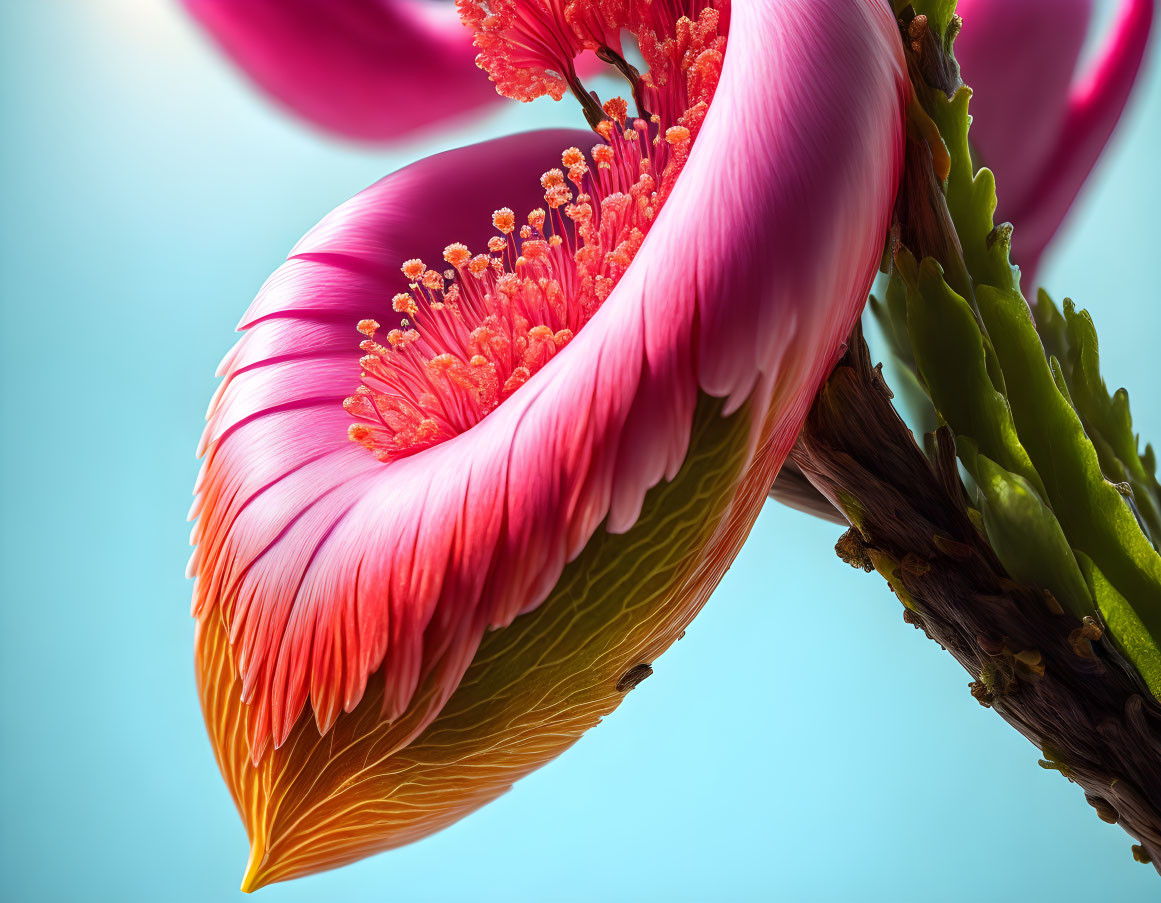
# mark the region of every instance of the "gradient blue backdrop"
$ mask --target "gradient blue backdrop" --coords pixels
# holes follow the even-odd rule
[[[0,277],[3,289],[0,592],[0,781],[0,899],[19,901],[214,901],[235,899],[247,849],[243,830],[213,762],[194,694],[185,560],[194,449],[220,357],[253,293],[299,235],[335,204],[406,161],[468,139],[578,119],[570,105],[533,105],[390,151],[353,148],[319,137],[256,96],[172,5],[162,0],[40,0],[0,4],[4,206]],[[261,891],[268,901],[1156,900],[1161,886],[1152,869],[1132,862],[1127,835],[1098,821],[1075,786],[1035,765],[1039,752],[968,695],[966,673],[901,619],[901,607],[879,579],[842,566],[831,551],[837,528],[770,506],[708,609],[618,712],[567,754],[479,813],[427,841],[341,870]],[[1069,292],[1096,314],[1109,381],[1130,386],[1138,427],[1161,439],[1156,353],[1161,329],[1157,283],[1161,77],[1155,56],[1131,112],[1044,273],[1050,289]]]

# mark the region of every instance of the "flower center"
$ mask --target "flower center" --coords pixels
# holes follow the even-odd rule
[[[343,405],[355,419],[348,436],[386,463],[444,441],[477,424],[559,353],[597,311],[634,258],[686,161],[721,74],[729,0],[698,0],[570,0],[457,0],[463,21],[476,31],[477,61],[504,95],[527,101],[544,94],[560,99],[567,88],[576,94],[601,140],[587,155],[574,146],[563,151],[560,166],[541,175],[545,206],[529,212],[523,225],[509,207],[492,213],[496,233],[479,254],[457,241],[443,249],[444,269],[433,269],[417,258],[401,264],[411,290],[391,298],[392,317],[398,324],[379,341],[381,323],[368,317],[356,326],[364,334],[361,384]],[[587,49],[628,78],[639,116],[629,119],[627,102],[617,96],[600,105],[577,78],[573,61]],[[623,59],[619,35],[622,29],[635,35],[649,70],[642,76]]]

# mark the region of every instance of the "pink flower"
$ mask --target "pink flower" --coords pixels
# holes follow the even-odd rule
[[[1025,273],[1025,283],[1032,284],[1042,254],[1056,233],[1119,120],[1143,59],[1154,11],[1154,0],[1123,0],[1110,33],[1093,62],[1078,75],[1075,69],[1091,25],[1092,0],[959,0],[958,9],[964,24],[954,47],[966,83],[973,87],[973,138],[983,164],[996,171],[1000,191],[997,220],[1017,223],[1013,256]]]
[[[396,139],[443,119],[460,115],[496,100],[496,95],[475,67],[471,35],[460,26],[451,5],[414,0],[182,0],[190,12],[254,81],[294,112],[325,129],[350,138],[377,141]]]
[[[598,132],[532,132],[437,155],[389,176],[334,211],[302,239],[250,306],[208,415],[194,515],[198,674],[207,726],[253,845],[244,889],[328,868],[425,836],[472,811],[559,753],[613,709],[699,611],[741,546],[812,402],[858,316],[883,249],[901,165],[906,80],[895,21],[879,0],[832,0],[824,18],[808,0],[736,0],[732,8],[694,0],[559,5],[552,0],[503,0],[485,16],[474,0],[459,2],[501,92],[525,97],[575,90]],[[598,106],[575,77],[571,60],[588,48],[623,69],[645,117],[633,118],[620,97]],[[621,29],[636,36],[649,71],[640,77],[619,54]]]

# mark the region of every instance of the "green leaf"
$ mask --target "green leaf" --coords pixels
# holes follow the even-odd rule
[[[1064,299],[1064,317],[1067,351],[1064,368],[1076,409],[1098,452],[1103,472],[1111,481],[1128,483],[1137,513],[1155,548],[1161,547],[1161,489],[1152,470],[1146,467],[1138,451],[1138,438],[1133,431],[1127,391],[1122,388],[1111,396],[1100,373],[1099,346],[1095,326],[1087,311],[1077,311],[1070,299]],[[1052,304],[1046,294],[1042,293],[1038,307]]]
[[[1110,635],[1118,648],[1138,672],[1154,696],[1161,699],[1161,657],[1156,636],[1150,633],[1132,606],[1086,555],[1078,552],[1076,557]]]
[[[1049,355],[1065,362],[1068,360],[1070,348],[1066,321],[1044,290],[1040,289],[1037,294],[1037,300],[1033,310],[1036,326],[1043,345]]]
[[[881,303],[873,295],[871,301],[872,309],[891,345],[892,350],[903,362],[913,365],[910,337],[907,332],[906,319],[906,285],[897,271],[892,270],[887,282],[884,299]]]
[[[938,418],[925,389],[917,376],[911,341],[907,331],[906,285],[896,270],[892,269],[882,301],[873,294],[870,299],[870,309],[892,354],[893,361],[887,362],[891,369],[889,381],[909,417],[909,425],[918,436],[937,429]]]
[[[966,86],[961,86],[950,99],[940,92],[934,92],[926,108],[938,127],[951,157],[951,164],[946,189],[946,201],[962,247],[967,270],[975,281],[1007,288],[1018,287],[1018,269],[1010,265],[1008,254],[1012,232],[1010,228],[993,228],[993,215],[997,204],[994,175],[986,167],[974,172],[968,139],[970,121],[969,104],[973,92]],[[962,287],[955,287],[963,294]]]
[[[1087,554],[1116,589],[1132,606],[1153,639],[1161,639],[1161,557],[1149,542],[1119,491],[1104,478],[1095,448],[1085,432],[1079,416],[1057,388],[1027,306],[1018,292],[977,285],[977,302],[1008,380],[1008,401],[1020,440],[1042,480],[1047,499],[1073,548]]]
[[[1009,574],[1018,581],[1046,588],[1068,610],[1079,618],[1095,613],[1092,598],[1066,537],[1055,515],[1026,480],[1005,470],[982,454],[974,457],[970,466],[966,455],[964,460],[979,488],[983,520],[989,543]]]
[[[980,452],[1011,473],[1021,476],[1040,494],[1044,489],[1029,456],[1020,443],[1012,413],[1004,396],[993,384],[986,363],[984,340],[974,314],[965,300],[947,285],[936,262],[928,257],[919,268],[914,285],[907,285],[907,324],[913,343],[918,368],[937,410],[958,436],[971,437],[978,445]]]

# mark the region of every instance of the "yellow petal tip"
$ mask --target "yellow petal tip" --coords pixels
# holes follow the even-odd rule
[[[251,893],[263,887],[267,882],[262,874],[262,867],[267,859],[265,845],[260,837],[252,840],[250,855],[240,889],[244,893]]]

